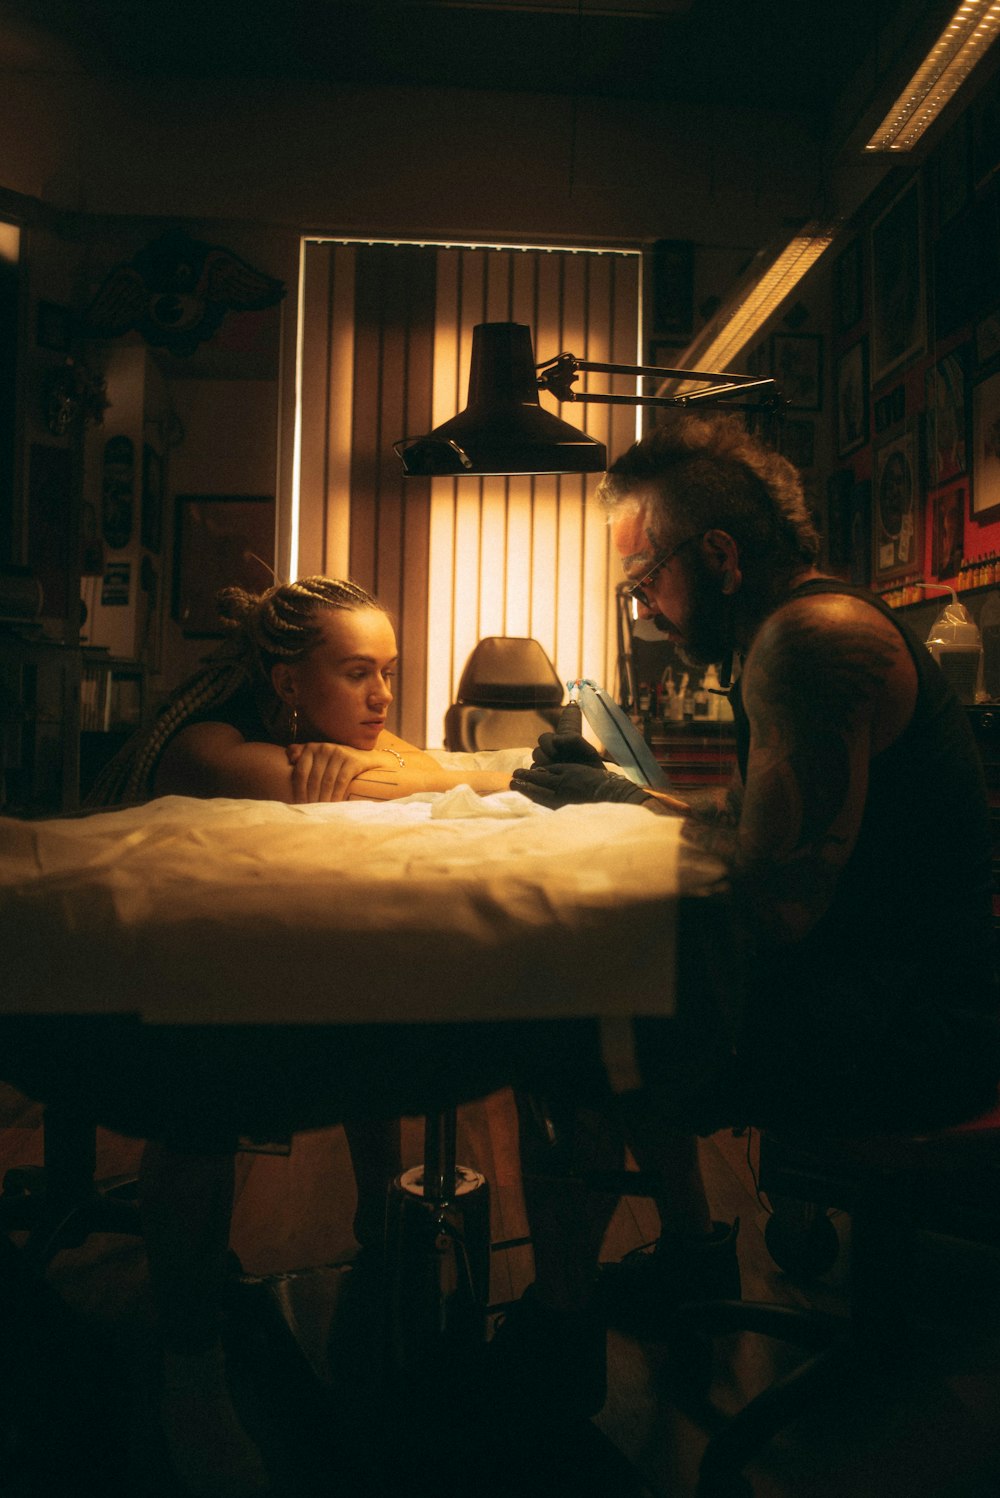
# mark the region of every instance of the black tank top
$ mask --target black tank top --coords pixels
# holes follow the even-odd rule
[[[955,1054],[979,1043],[961,1016],[995,1015],[989,813],[982,766],[966,713],[925,646],[909,628],[868,591],[833,579],[817,579],[797,587],[792,598],[828,593],[857,597],[886,617],[903,637],[917,672],[917,696],[911,721],[896,740],[871,760],[868,793],[858,838],[827,912],[802,941],[777,952],[762,954],[751,967],[743,1053],[780,1088],[788,1086],[790,1068],[822,1111],[830,1106],[823,1075],[847,1108],[846,1090],[871,1091],[879,1076],[914,1102],[913,1089],[935,1090],[935,1075],[951,1068],[955,1082],[965,1061]],[[738,765],[745,778],[750,732],[737,681],[731,693]],[[943,1111],[957,1117],[953,1104],[945,1101]],[[995,1053],[986,1069],[997,1075]]]

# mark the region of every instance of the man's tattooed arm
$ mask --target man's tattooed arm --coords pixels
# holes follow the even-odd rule
[[[728,867],[734,864],[737,839],[737,832],[743,804],[743,784],[738,772],[734,772],[732,780],[722,793],[717,789],[697,790],[687,796],[689,811],[683,834],[686,841],[720,858]]]
[[[707,788],[684,793],[691,817],[702,825],[734,827],[738,823],[742,804],[743,788],[738,773],[734,773],[730,782],[722,791],[718,788]]]
[[[735,890],[754,926],[766,939],[781,942],[797,939],[811,928],[831,903],[840,873],[858,838],[867,792],[873,718],[884,703],[896,674],[909,663],[906,649],[895,628],[865,605],[841,598],[796,600],[765,622],[750,653],[743,676],[743,697],[750,723],[750,742],[744,794],[735,829],[728,833]]]

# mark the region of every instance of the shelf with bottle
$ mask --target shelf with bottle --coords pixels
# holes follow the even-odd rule
[[[677,789],[728,784],[732,776],[736,760],[734,721],[715,718],[690,718],[680,722],[654,719],[644,726],[644,735],[658,762],[664,767],[671,785]]]
[[[710,666],[702,678],[683,672],[676,681],[669,666],[658,684],[639,683],[633,720],[657,759],[664,767],[672,786],[677,789],[725,785],[731,777],[735,760],[735,737],[732,711],[726,694],[722,691],[716,669]]]
[[[716,667],[710,664],[701,677],[686,671],[675,680],[674,669],[668,665],[658,683],[640,682],[637,691],[634,717],[639,725],[652,722],[660,727],[681,728],[731,721],[732,713],[727,694],[721,687]]]
[[[943,590],[951,588],[958,594],[984,589],[1000,584],[1000,553],[992,553],[969,561],[963,560],[957,573],[934,581]],[[882,602],[891,608],[904,608],[927,601],[931,595],[926,591],[926,580],[915,575],[884,589],[876,589]]]

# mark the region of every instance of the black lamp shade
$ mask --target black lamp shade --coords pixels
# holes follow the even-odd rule
[[[407,476],[467,476],[604,472],[608,463],[605,446],[541,408],[529,327],[515,323],[484,323],[474,327],[468,403],[463,411],[424,436],[394,444]]]

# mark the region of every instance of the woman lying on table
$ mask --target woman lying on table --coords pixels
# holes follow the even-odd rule
[[[130,803],[168,794],[277,800],[296,804],[354,799],[392,799],[418,791],[445,790],[463,782],[482,794],[509,789],[510,773],[443,770],[430,755],[388,732],[385,725],[397,668],[397,647],[392,622],[376,600],[354,583],[311,576],[253,596],[238,588],[223,589],[217,601],[230,637],[217,654],[169,698],[150,729],[135,736],[102,775],[88,801],[97,805]]]
[[[444,771],[431,756],[386,730],[398,648],[390,618],[372,597],[354,583],[312,576],[253,595],[234,587],[219,594],[219,607],[230,637],[212,659],[169,698],[150,729],[135,736],[107,768],[88,799],[90,805],[129,804],[162,795],[264,799],[300,804],[352,799],[388,799],[465,783],[482,794],[509,789],[510,773]],[[265,1486],[259,1455],[240,1426],[225,1386],[218,1322],[234,1193],[234,1157],[231,1147],[202,1152],[173,1142],[147,1143],[140,1172],[143,1217],[151,1279],[160,1314],[165,1353],[163,1424],[176,1473],[190,1493],[254,1493]],[[359,1199],[353,1230],[362,1248],[378,1256],[382,1247],[387,1184],[401,1168],[398,1121],[387,1124],[365,1122],[346,1126]]]

